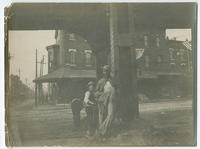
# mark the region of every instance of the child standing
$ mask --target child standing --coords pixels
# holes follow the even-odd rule
[[[86,106],[87,122],[87,135],[91,136],[94,135],[95,132],[97,128],[98,122],[98,114],[97,103],[95,99],[94,92],[94,84],[91,80],[88,84],[88,91],[86,91],[84,99],[84,102]]]
[[[76,98],[72,100],[71,107],[73,116],[74,126],[74,130],[79,130],[80,128],[80,112],[82,108],[82,101],[78,98]]]

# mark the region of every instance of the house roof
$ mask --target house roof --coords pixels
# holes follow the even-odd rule
[[[163,48],[162,49],[168,48],[166,49],[170,48],[179,49],[192,50],[192,46],[190,41],[184,41],[174,40],[170,40],[164,39],[166,40],[162,40],[161,43],[160,47],[159,48],[159,49]],[[145,41],[142,40],[138,41],[137,46],[136,44],[136,49],[145,49],[144,42]],[[155,45],[156,41],[154,39],[152,42],[152,40],[147,44],[151,45],[147,48],[153,48],[157,45]],[[153,41],[154,45],[152,43]]]
[[[165,45],[167,45],[165,46],[170,48],[181,49],[181,48],[187,50],[189,49],[183,44],[187,41],[183,41],[171,40],[166,40]],[[187,43],[190,44],[189,42]],[[192,45],[190,45],[190,46],[191,46]]]
[[[63,79],[72,79],[74,78],[79,79],[77,78],[82,79],[85,78],[83,79],[89,78],[87,79],[96,78],[96,70],[70,70],[69,68],[63,67],[61,68],[60,68],[54,71],[49,73],[34,80],[32,81],[35,82],[52,82]]]
[[[60,46],[57,44],[53,44],[46,47],[47,50],[53,48],[58,48]]]

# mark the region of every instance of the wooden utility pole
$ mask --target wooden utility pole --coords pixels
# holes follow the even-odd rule
[[[43,88],[42,83],[38,83],[38,100],[36,100],[40,103],[41,103],[43,96]],[[40,68],[39,77],[43,76],[43,68],[45,63],[44,62],[44,55],[39,63],[40,63]]]
[[[37,100],[38,102],[37,95],[37,82],[35,82],[35,106],[37,106]],[[36,58],[35,65],[36,63],[35,74],[35,78],[36,80],[38,76],[37,71],[37,48],[36,50]]]

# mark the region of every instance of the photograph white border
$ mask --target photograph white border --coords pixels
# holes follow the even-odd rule
[[[197,2],[198,4],[200,3],[196,0],[72,0],[48,0],[44,1],[38,0],[4,0],[0,1],[0,34],[1,32],[0,41],[0,67],[0,98],[0,111],[0,149],[8,148],[5,145],[5,131],[4,127],[5,123],[5,106],[4,108],[5,102],[4,103],[5,97],[5,84],[4,69],[5,71],[4,62],[4,7],[7,7],[11,5],[11,3],[16,2],[27,2],[31,3],[42,2],[58,2],[56,3],[63,2],[103,2],[107,3],[112,2],[139,2],[137,3],[146,2],[193,2]],[[199,79],[198,81],[199,71],[200,69],[198,57],[200,57],[198,50],[197,51],[197,73],[198,71],[197,80],[197,140],[200,140],[198,139],[199,137],[200,128],[199,121],[200,118],[199,113],[199,109],[198,109],[200,101],[198,99],[198,94],[200,90],[199,87]],[[37,149],[42,148],[44,147],[17,147],[20,149],[25,149],[32,148]],[[49,147],[47,148],[55,149],[72,148],[70,147]],[[200,148],[200,146],[198,142],[196,147],[180,147],[183,148]],[[200,12],[199,11],[199,6],[198,9],[198,22],[197,32],[200,25],[199,24],[199,16]],[[197,50],[200,41],[197,34]],[[159,148],[170,148],[168,147],[156,147]],[[155,147],[144,147],[150,149]],[[133,147],[136,148],[144,148],[142,147]],[[169,147],[172,148],[179,148],[177,147]],[[86,149],[86,147],[82,147],[83,149],[85,148]],[[79,148],[77,147],[72,147],[75,148]],[[97,147],[93,147],[91,148],[95,148]],[[109,147],[104,147],[107,148]]]

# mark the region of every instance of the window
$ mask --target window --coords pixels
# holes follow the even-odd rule
[[[147,47],[148,45],[148,38],[146,34],[144,37],[144,46]]]
[[[173,48],[169,48],[169,55],[170,65],[175,65],[175,60],[174,62],[175,58],[174,59],[175,50]]]
[[[185,61],[184,63],[185,59],[185,53],[184,49],[180,49],[180,58],[181,64],[179,65],[184,66],[186,66]]]
[[[72,34],[69,34],[69,40],[75,40],[75,37],[74,33],[70,33]]]
[[[160,63],[162,62],[162,57],[159,55],[157,58],[157,62]]]
[[[145,67],[148,68],[149,68],[149,65],[150,61],[149,56],[145,56]]]
[[[53,50],[50,51],[49,49],[49,61],[53,61]]]
[[[172,60],[170,61],[175,60],[174,57],[174,49],[173,48],[169,48],[169,59]]]
[[[49,65],[50,70],[52,67],[52,62],[50,60]]]
[[[184,49],[180,49],[180,59],[181,61],[185,61],[185,54]]]
[[[156,37],[156,45],[159,49],[160,45],[160,40],[158,34]]]
[[[76,61],[75,63],[76,57],[76,51],[77,53],[76,49],[69,49],[70,61],[71,66],[72,65],[76,65]]]
[[[90,50],[85,50],[85,61],[86,59],[85,63],[86,61],[86,66],[91,66],[91,57],[92,51]]]
[[[51,70],[53,63],[54,55],[52,54],[54,54],[53,50],[49,50],[48,52],[49,56],[49,67]]]

